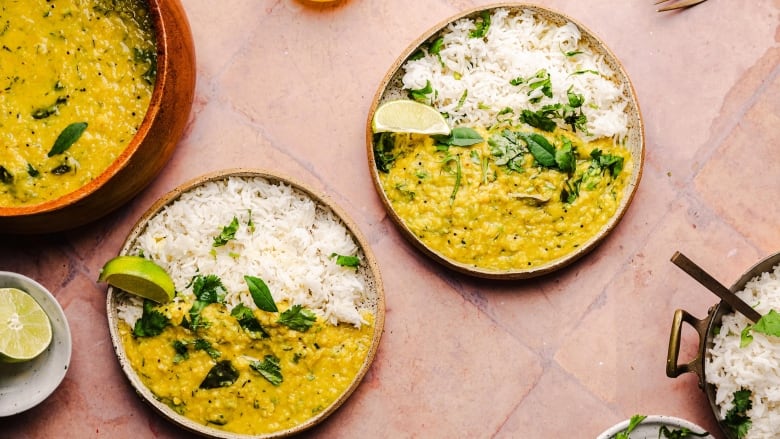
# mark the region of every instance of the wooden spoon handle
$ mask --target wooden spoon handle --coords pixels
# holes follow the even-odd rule
[[[678,251],[672,256],[671,261],[701,284],[721,298],[733,308],[755,323],[761,318],[760,314],[748,304],[742,300],[696,264]]]

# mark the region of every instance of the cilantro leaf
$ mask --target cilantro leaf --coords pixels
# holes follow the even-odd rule
[[[360,261],[359,257],[355,256],[348,256],[340,255],[336,253],[332,253],[329,258],[336,258],[336,264],[340,266],[354,268],[358,268]]]
[[[222,230],[219,235],[213,238],[213,247],[218,247],[226,245],[230,240],[234,239],[239,225],[237,217],[234,216],[230,224],[222,228]]]
[[[395,133],[385,132],[375,135],[374,140],[374,147],[373,149],[375,162],[378,170],[387,174],[395,161],[396,157],[392,152],[395,144]]]
[[[491,23],[491,17],[489,11],[485,10],[486,11],[482,11],[481,16],[475,20],[475,28],[469,34],[469,38],[484,38],[489,30]]]
[[[203,389],[209,389],[223,387],[227,387],[233,384],[238,379],[239,373],[228,359],[219,362],[209,371],[199,387]]]
[[[505,166],[509,169],[518,172],[524,172],[523,163],[523,157],[525,152],[527,152],[527,147],[519,141],[516,133],[509,130],[505,130],[499,135],[493,135],[488,142],[491,153],[497,165],[501,166]]]
[[[752,329],[753,329],[753,325],[748,325],[741,331],[740,338],[740,348],[744,348],[748,346],[752,343],[754,338],[751,333]]]
[[[275,386],[279,385],[283,382],[283,378],[279,361],[279,358],[273,355],[266,355],[263,361],[250,361],[250,368],[261,374],[265,379]]]
[[[522,110],[520,116],[520,121],[535,128],[550,132],[554,131],[557,125],[553,118],[557,116],[557,111],[559,107],[555,104],[550,106],[545,106],[540,110],[535,112],[527,109]]]
[[[768,335],[780,337],[780,313],[778,313],[774,310],[770,310],[767,314],[763,315],[756,323],[753,328],[754,331]]]
[[[296,304],[291,307],[280,314],[278,321],[279,323],[297,331],[304,332],[310,328],[316,320],[316,315],[311,310],[303,308],[301,305]]]
[[[206,352],[210,357],[215,359],[221,356],[221,353],[214,348],[213,347],[210,342],[204,339],[200,338],[194,341],[194,348],[197,350],[202,350]]]
[[[196,330],[206,324],[201,321],[201,311],[208,305],[214,303],[224,303],[225,297],[227,292],[221,280],[218,276],[212,274],[207,276],[199,275],[194,276],[192,280],[188,286],[192,286],[196,299],[193,303],[189,311],[190,318],[189,329]]]
[[[641,422],[645,420],[647,416],[636,414],[631,417],[629,421],[629,425],[623,431],[619,432],[615,435],[615,439],[630,439],[630,434]]]
[[[541,165],[547,167],[553,167],[556,165],[555,156],[555,148],[544,136],[534,133],[529,134],[525,133],[518,133],[518,136],[522,138],[527,144],[529,150],[536,161]]]
[[[705,431],[701,433],[696,433],[685,427],[677,429],[670,429],[666,426],[661,426],[659,430],[659,439],[662,434],[664,438],[669,439],[686,439],[692,437],[705,437],[709,435],[709,432]]]
[[[433,92],[433,89],[430,80],[426,80],[426,84],[423,88],[417,89],[409,89],[409,97],[414,100],[419,102],[426,103],[430,100],[428,96]]]
[[[155,308],[154,302],[147,299],[145,299],[143,303],[143,309],[141,318],[136,321],[133,330],[133,335],[137,337],[147,337],[156,336],[162,333],[163,329],[171,324],[169,319],[162,313]]]
[[[254,314],[252,309],[241,303],[240,303],[231,310],[231,316],[236,318],[240,326],[249,333],[252,338],[266,338],[270,337]]]
[[[248,286],[251,295],[256,306],[263,311],[272,312],[277,312],[278,309],[271,294],[270,290],[264,281],[257,277],[245,275],[244,278]]]
[[[187,343],[179,340],[175,340],[172,344],[173,348],[174,348],[175,354],[173,358],[173,363],[177,364],[189,358],[189,354],[187,346]]]
[[[563,172],[571,173],[574,172],[576,166],[576,162],[571,141],[567,137],[562,137],[562,147],[555,151],[555,162],[558,168]]]
[[[739,439],[743,439],[752,426],[752,422],[746,412],[752,408],[752,402],[750,398],[752,394],[751,390],[742,389],[734,392],[733,397],[734,406],[727,412],[725,417],[722,422],[727,429]]]
[[[529,89],[528,96],[530,96],[538,91],[542,95],[536,94],[529,100],[532,103],[539,103],[544,95],[545,96],[552,99],[552,85],[549,73],[545,69],[541,69],[532,77],[527,80]]]

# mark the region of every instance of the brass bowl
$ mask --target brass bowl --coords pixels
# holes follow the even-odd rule
[[[0,207],[0,233],[27,234],[56,232],[74,228],[96,220],[121,206],[135,196],[151,182],[167,163],[174,151],[187,123],[194,96],[196,78],[195,53],[190,27],[180,0],[148,0],[149,10],[156,35],[157,57],[157,75],[148,110],[136,134],[124,150],[107,169],[96,178],[75,191],[53,200],[36,205],[24,207]]]
[[[616,226],[622,218],[633,198],[641,177],[644,160],[644,125],[636,95],[632,83],[617,57],[611,51],[596,35],[572,18],[544,7],[521,3],[507,2],[486,6],[482,6],[467,10],[445,20],[431,28],[409,45],[400,55],[383,78],[374,97],[368,113],[366,128],[366,139],[369,170],[377,192],[391,218],[406,239],[425,254],[445,266],[456,271],[481,278],[496,279],[524,279],[544,275],[569,265],[596,247]],[[557,25],[562,25],[568,22],[575,24],[582,34],[582,40],[603,56],[606,63],[615,73],[627,100],[628,133],[625,144],[632,154],[633,164],[621,202],[615,213],[599,232],[576,250],[562,257],[541,265],[529,268],[519,267],[499,271],[486,269],[469,265],[453,260],[430,248],[418,238],[395,211],[382,187],[374,155],[375,139],[371,124],[375,112],[380,104],[389,100],[397,99],[399,95],[398,89],[404,63],[424,45],[430,43],[452,22],[465,18],[477,18],[485,11],[491,11],[499,8],[507,8],[511,10],[530,10],[537,16]]]
[[[385,302],[383,286],[377,262],[366,239],[346,213],[325,196],[304,185],[289,178],[258,170],[244,169],[229,169],[204,175],[181,185],[162,197],[145,212],[131,230],[119,254],[126,254],[132,248],[135,241],[142,234],[150,220],[185,193],[208,182],[224,180],[233,177],[260,177],[272,184],[285,184],[313,200],[319,209],[332,212],[342,223],[364,255],[365,264],[361,263],[358,273],[366,286],[366,309],[370,310],[374,316],[374,323],[371,344],[360,368],[345,391],[328,406],[313,414],[304,422],[288,429],[266,434],[249,435],[233,433],[200,424],[178,413],[166,404],[157,399],[150,389],[143,383],[127,357],[118,327],[119,319],[117,308],[122,292],[112,287],[108,288],[106,304],[108,323],[113,345],[122,370],[139,396],[165,418],[185,429],[209,437],[227,439],[267,439],[285,437],[302,432],[322,422],[343,404],[356,389],[372,364],[377,352],[385,321]]]
[[[674,314],[669,341],[666,368],[667,377],[675,378],[686,373],[695,373],[698,378],[698,385],[705,393],[709,402],[711,410],[725,436],[729,439],[737,439],[736,435],[728,428],[719,415],[719,409],[716,403],[717,387],[707,381],[707,367],[710,350],[713,346],[713,339],[720,329],[723,316],[734,312],[730,305],[723,300],[709,308],[706,318],[699,319],[683,309],[677,309]],[[735,293],[743,290],[749,281],[765,272],[772,272],[775,266],[780,265],[780,252],[768,256],[751,267],[728,289]],[[697,356],[687,363],[679,363],[679,354],[682,337],[682,329],[683,323],[688,323],[698,334],[698,345]]]

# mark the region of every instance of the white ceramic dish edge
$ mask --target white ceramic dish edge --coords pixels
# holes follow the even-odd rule
[[[630,439],[658,439],[659,435],[659,428],[666,426],[671,429],[675,429],[686,428],[695,433],[701,433],[707,430],[689,421],[683,419],[670,416],[660,415],[648,415],[634,430],[630,435]],[[630,418],[611,427],[599,435],[596,439],[613,439],[617,433],[625,430],[629,426]],[[710,433],[702,438],[706,439],[715,439]]]

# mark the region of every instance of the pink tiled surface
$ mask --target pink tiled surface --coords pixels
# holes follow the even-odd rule
[[[664,374],[671,316],[680,307],[702,318],[716,299],[668,261],[676,249],[684,252],[729,285],[755,262],[780,248],[780,0],[711,0],[684,12],[657,14],[652,0],[551,0],[535,2],[571,16],[601,37],[622,61],[636,88],[646,126],[646,166],[633,204],[615,231],[586,258],[559,272],[536,280],[504,282],[479,280],[448,271],[412,248],[393,226],[375,192],[368,173],[364,135],[367,111],[381,78],[405,46],[430,27],[461,10],[489,2],[460,0],[344,0],[332,6],[315,6],[292,0],[233,0],[224,4],[203,0],[183,0],[196,44],[198,81],[191,121],[170,163],[146,190],[122,209],[89,226],[49,236],[1,237],[0,269],[21,272],[51,288],[65,310],[73,335],[73,359],[63,384],[42,404],[20,415],[0,419],[0,438],[185,438],[188,434],[166,421],[141,402],[122,375],[110,342],[105,313],[105,288],[95,282],[100,266],[117,252],[134,222],[157,198],[184,181],[210,171],[241,166],[271,169],[297,178],[332,197],[351,216],[368,239],[381,267],[387,302],[386,328],[376,360],[361,386],[340,410],[302,437],[349,438],[589,438],[636,413],[672,415],[694,421],[721,438],[705,397],[691,374],[673,380]],[[682,357],[695,356],[695,338],[690,330],[684,335]]]

